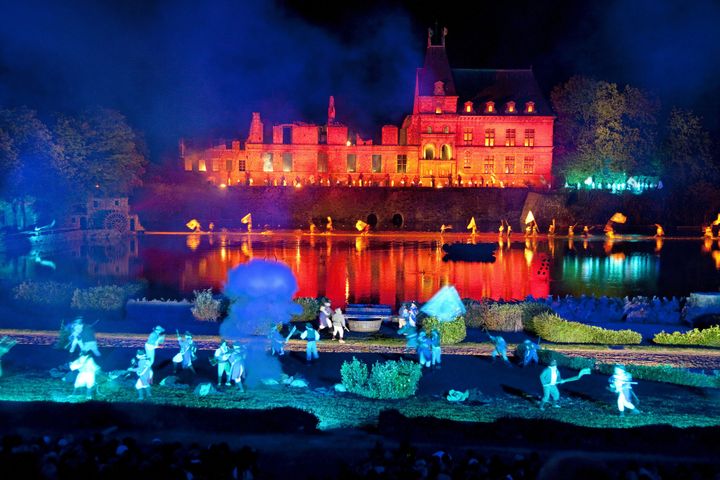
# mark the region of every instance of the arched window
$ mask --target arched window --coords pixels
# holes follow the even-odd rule
[[[491,101],[485,103],[485,113],[495,113],[495,103]]]
[[[441,148],[441,159],[444,160],[450,160],[452,157],[452,151],[451,147],[447,144],[443,144]]]
[[[434,159],[435,157],[435,148],[433,144],[426,144],[423,150],[423,159]]]
[[[443,133],[445,133],[446,134],[450,132],[449,128],[450,127],[446,125],[444,126],[443,127]]]
[[[534,102],[533,102],[529,101],[531,102],[526,102],[525,109],[525,113],[535,113],[535,106]]]

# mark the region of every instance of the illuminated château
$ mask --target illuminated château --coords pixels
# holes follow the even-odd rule
[[[554,116],[542,94],[531,70],[451,69],[446,52],[444,30],[440,44],[435,44],[429,33],[424,65],[417,70],[412,114],[406,116],[401,126],[387,125],[382,127],[380,145],[362,138],[336,119],[334,99],[330,97],[327,124],[317,125],[301,122],[273,125],[271,138],[266,138],[260,113],[253,112],[248,137],[193,151],[181,141],[180,156],[185,170],[199,173],[216,185],[292,186],[321,185],[404,187],[414,186],[433,187],[549,187],[551,179]]]

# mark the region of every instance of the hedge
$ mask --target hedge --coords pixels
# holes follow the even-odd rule
[[[705,346],[720,347],[720,326],[717,325],[712,327],[704,329],[694,329],[685,333],[675,332],[671,333],[661,332],[655,335],[653,339],[654,342],[660,344],[685,345],[698,345]]]
[[[562,343],[579,343],[612,345],[631,344],[639,344],[642,340],[642,334],[631,330],[622,330],[618,331],[605,329],[576,322],[569,322],[554,314],[544,313],[536,316],[525,324],[527,330],[547,341]]]
[[[440,335],[441,345],[454,344],[462,342],[466,337],[467,332],[464,317],[460,317],[448,322],[440,322],[436,317],[427,317],[422,320],[422,327],[423,329],[429,337],[433,329],[437,329]]]
[[[292,316],[291,321],[294,322],[311,322],[317,318],[320,306],[320,302],[318,299],[310,297],[299,297],[294,300],[294,302],[300,305],[303,309],[300,314]]]
[[[401,360],[397,361],[375,362],[369,375],[367,365],[353,357],[352,362],[343,362],[341,369],[342,383],[349,392],[376,399],[397,399],[410,397],[416,393],[418,384],[422,374],[422,368],[418,363]]]

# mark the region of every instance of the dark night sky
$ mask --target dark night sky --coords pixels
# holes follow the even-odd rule
[[[251,112],[259,110],[266,121],[324,121],[328,95],[335,95],[339,120],[358,128],[365,136],[378,135],[382,123],[398,123],[411,107],[415,68],[422,65],[427,26],[448,26],[447,49],[453,67],[500,68],[532,67],[545,92],[575,73],[644,88],[658,96],[666,108],[675,105],[694,109],[704,116],[707,126],[717,133],[720,107],[720,3],[709,0],[685,1],[654,0],[581,2],[573,0],[494,2],[444,2],[347,0],[333,2],[285,1],[87,0],[27,0],[23,2],[0,0],[0,106],[26,104],[46,114],[56,110],[71,112],[97,104],[125,112],[133,126],[145,132],[156,162],[174,155],[178,137],[197,138],[246,136]]]

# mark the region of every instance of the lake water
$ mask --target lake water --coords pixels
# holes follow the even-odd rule
[[[228,269],[254,258],[283,261],[294,271],[299,285],[298,296],[315,297],[325,295],[337,305],[348,303],[384,303],[395,305],[407,300],[425,301],[444,285],[453,284],[463,298],[522,299],[529,295],[538,296],[573,294],[620,296],[631,295],[685,296],[694,291],[717,291],[720,284],[720,242],[700,239],[656,239],[645,237],[628,237],[609,242],[601,237],[526,241],[519,234],[510,242],[499,243],[494,264],[444,261],[443,243],[469,240],[467,235],[414,234],[342,235],[315,235],[288,233],[264,234],[146,234],[117,241],[63,242],[38,247],[29,255],[0,257],[0,276],[6,288],[27,279],[65,281],[94,285],[142,279],[147,280],[147,288],[141,295],[151,298],[191,298],[193,290],[212,288],[217,292],[221,291]],[[476,242],[498,242],[497,235],[477,235]]]

